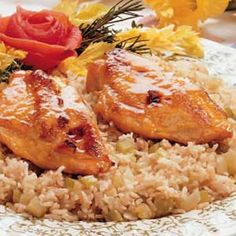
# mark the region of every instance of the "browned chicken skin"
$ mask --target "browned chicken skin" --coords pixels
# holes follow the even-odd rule
[[[6,145],[17,155],[29,160],[38,166],[44,169],[56,169],[61,166],[65,167],[65,172],[76,174],[96,174],[107,171],[111,165],[111,161],[109,160],[100,136],[98,128],[92,112],[77,93],[74,88],[66,84],[66,82],[61,80],[56,81],[51,79],[41,71],[29,72],[20,71],[15,73],[12,77],[9,85],[0,92],[0,141]]]
[[[86,87],[88,92],[98,91],[98,100],[94,108],[95,112],[103,117],[106,121],[113,121],[116,126],[124,132],[133,132],[147,138],[156,139],[166,139],[185,144],[189,142],[201,143],[218,142],[232,136],[225,113],[211,100],[206,91],[193,83],[188,78],[184,78],[172,69],[169,65],[150,61],[151,60],[127,52],[127,51],[116,49],[104,55],[105,57],[90,64],[88,74]]]

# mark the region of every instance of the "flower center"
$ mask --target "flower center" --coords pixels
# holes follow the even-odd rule
[[[34,24],[42,24],[50,22],[53,18],[53,17],[48,15],[42,14],[44,15],[40,14],[35,14],[31,16],[28,20],[29,23]]]

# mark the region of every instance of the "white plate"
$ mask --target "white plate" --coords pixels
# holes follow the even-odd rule
[[[124,223],[95,223],[77,222],[73,223],[52,221],[48,220],[35,220],[31,221],[11,211],[0,205],[0,236],[52,236],[97,235],[135,235],[187,236],[223,236],[236,235],[236,195],[210,205],[203,210],[196,210],[185,214],[166,217],[154,220],[147,220]],[[236,83],[236,50],[206,40],[202,40],[206,50],[206,55],[203,61],[208,67],[213,74],[218,75],[230,83]],[[0,14],[6,15],[14,11],[16,5],[21,5],[29,9],[33,9],[37,10],[43,7],[48,8],[54,5],[58,1],[54,0],[41,1],[39,4],[32,0],[20,0],[16,1],[10,0],[0,0]]]

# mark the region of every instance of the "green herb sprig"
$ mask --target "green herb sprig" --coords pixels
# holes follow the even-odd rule
[[[144,43],[148,40],[143,40],[141,39],[141,35],[138,35],[124,40],[116,44],[116,48],[119,48],[139,54],[152,54],[151,51],[151,49],[147,47],[148,46]]]
[[[128,20],[134,19],[141,16],[139,12],[144,9],[143,5],[140,1],[134,0],[122,0],[115,5],[103,16],[97,19],[90,24],[83,24],[79,26],[83,36],[83,39],[81,47],[77,49],[77,54],[81,54],[90,44],[100,42],[114,43],[116,34],[120,31],[112,29],[115,23],[122,22]],[[142,52],[141,48],[144,49],[144,45],[140,46],[140,38],[135,37],[131,39],[135,40],[130,44],[131,38],[125,42],[121,42],[117,44],[117,47],[122,48],[127,46],[128,42],[131,46],[127,47],[127,50],[132,49],[133,52],[138,52],[136,51]],[[140,25],[137,25],[133,20],[132,27],[140,27]]]

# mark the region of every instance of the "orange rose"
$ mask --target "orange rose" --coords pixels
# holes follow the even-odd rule
[[[82,36],[79,28],[72,25],[64,14],[52,11],[44,10],[38,12],[30,11],[17,7],[16,13],[11,16],[0,18],[0,41],[2,41],[6,44],[15,48],[29,52],[24,62],[27,65],[33,66],[35,68],[46,70],[51,69],[58,65],[60,61],[68,57],[76,55],[75,49],[79,47],[82,40]]]

